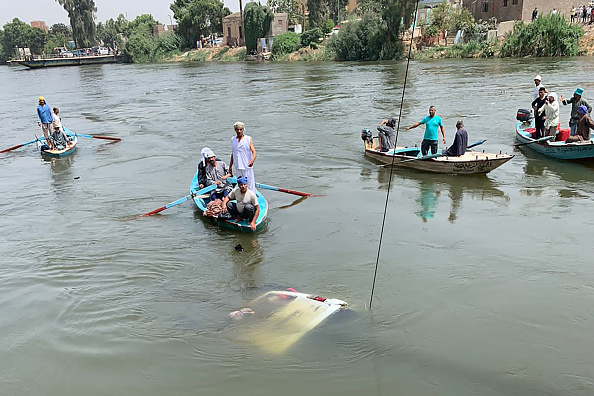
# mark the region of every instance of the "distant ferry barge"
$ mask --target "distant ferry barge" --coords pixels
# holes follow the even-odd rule
[[[16,60],[12,61],[30,68],[37,68],[61,66],[74,66],[98,64],[119,63],[123,61],[123,55],[92,55],[90,56],[85,56],[66,58],[49,58],[43,59],[21,60]]]

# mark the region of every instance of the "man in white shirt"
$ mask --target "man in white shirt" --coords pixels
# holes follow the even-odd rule
[[[255,231],[256,227],[255,222],[259,215],[259,210],[258,200],[256,194],[248,188],[248,179],[243,176],[237,178],[238,187],[237,187],[223,199],[223,212],[228,211],[231,216],[235,217],[235,221],[238,222],[243,219],[249,222],[250,228]],[[229,202],[232,200],[236,200],[236,202]]]
[[[535,86],[533,92],[533,102],[539,95],[539,91],[542,86],[544,89],[544,85],[541,84],[542,78],[540,75],[536,75],[534,79]]]

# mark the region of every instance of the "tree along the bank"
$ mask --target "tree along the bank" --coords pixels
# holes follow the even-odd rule
[[[257,42],[258,38],[266,36],[274,16],[271,10],[267,6],[263,6],[259,3],[251,2],[245,6],[243,13],[246,51],[249,53],[257,49]]]
[[[430,16],[430,20],[424,34],[429,37],[437,37],[441,33],[447,36],[447,32],[456,32],[460,30],[464,30],[467,37],[471,37],[476,29],[475,25],[476,25],[474,18],[469,10],[461,7],[455,8],[448,3],[444,2],[433,8]]]
[[[303,23],[303,20],[301,18],[299,2],[298,0],[270,0],[266,3],[271,9],[275,13],[288,13],[288,20],[289,24],[294,24],[299,22]]]
[[[582,27],[577,25],[571,24],[562,16],[558,15],[540,16],[533,22],[529,24],[519,21],[515,23],[512,32],[506,35],[505,40],[500,52],[500,57],[522,57],[526,56],[543,57],[576,56],[580,54],[579,40],[584,34]]]
[[[44,47],[43,53],[48,54],[54,54],[54,48],[68,47],[68,42],[72,41],[72,35],[69,28],[65,24],[58,23],[51,26],[49,32],[48,39]]]
[[[96,43],[95,34],[96,36],[95,13],[97,11],[94,0],[55,0],[67,11],[70,22],[73,38],[77,47],[80,48],[87,48],[92,46]]]
[[[309,28],[322,28],[323,30],[325,24],[328,19],[329,9],[327,0],[307,0],[307,7],[309,14],[308,21],[309,19]]]
[[[116,20],[111,18],[104,23],[99,22],[97,25],[97,39],[101,41],[106,46],[115,50],[123,48],[124,44],[123,37],[127,31],[129,23],[126,19],[123,14],[120,14]]]
[[[2,48],[2,57],[7,60],[13,57],[15,48],[22,48],[26,47],[31,49],[32,53],[39,55],[43,53],[44,46],[48,40],[48,34],[43,29],[30,27],[32,26],[16,18],[14,18],[12,22],[6,23],[3,27],[3,32],[0,37]]]
[[[176,0],[171,4],[170,9],[174,12],[174,16],[178,23],[178,34],[184,39],[186,46],[193,48],[202,36],[206,37],[210,35],[222,32],[222,19],[226,16],[230,14],[230,10],[219,0]]]
[[[398,58],[402,53],[401,33],[410,26],[416,5],[416,0],[367,0],[361,4],[361,8],[366,10],[360,21],[355,20],[343,25],[338,35],[332,37],[329,44],[331,49],[335,51],[339,60],[386,60]]]
[[[153,35],[153,27],[159,24],[150,14],[145,14],[128,23],[124,18],[119,18],[115,23],[115,29],[122,31],[127,38],[126,44],[124,48],[124,54],[129,61],[141,63],[144,62],[154,62],[163,60],[165,57],[175,53],[179,53],[183,45],[183,39],[175,32],[168,32],[162,33],[157,36]]]

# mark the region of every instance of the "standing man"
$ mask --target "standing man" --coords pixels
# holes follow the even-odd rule
[[[420,121],[406,128],[408,130],[415,128],[422,124],[425,124],[425,132],[423,140],[421,144],[421,151],[423,156],[426,156],[430,147],[432,154],[437,154],[438,146],[438,129],[440,127],[443,138],[443,143],[446,144],[446,138],[443,123],[441,117],[436,116],[436,110],[435,106],[430,106],[429,111],[429,115],[425,117]]]
[[[53,120],[54,120],[52,111],[49,105],[47,105],[43,96],[40,96],[38,101],[37,112],[37,120],[38,124],[41,128],[47,144],[52,150],[56,148],[50,136],[53,134]]]
[[[560,96],[560,100],[563,105],[572,104],[572,108],[571,113],[569,124],[570,128],[570,135],[572,136],[576,135],[577,131],[577,123],[580,118],[578,112],[578,108],[583,104],[587,109],[587,114],[591,113],[592,107],[588,104],[586,100],[582,98],[583,93],[583,89],[578,87],[573,93],[573,97],[568,100],[564,100],[563,95]]]
[[[444,156],[460,156],[465,154],[467,150],[468,142],[468,137],[467,132],[464,128],[463,120],[458,120],[456,124],[457,129],[454,141],[452,145],[445,151],[443,153]]]
[[[234,125],[236,136],[232,138],[232,153],[229,166],[229,172],[232,176],[232,169],[234,164],[236,168],[238,178],[243,176],[247,177],[249,189],[255,193],[256,191],[253,165],[257,155],[251,137],[244,134],[244,123],[240,122],[236,122]]]
[[[538,15],[537,7],[536,6],[532,13],[532,22],[534,22]]]
[[[539,109],[544,106],[547,101],[547,93],[545,88],[541,86],[539,90],[539,96],[533,100],[532,105],[535,123],[536,133],[535,138],[538,139],[544,137],[544,132],[546,115],[543,110],[543,112],[539,112]]]
[[[539,97],[539,92],[541,88],[545,88],[544,85],[541,84],[542,78],[540,75],[536,75],[534,79],[535,86],[533,90],[533,100],[534,100]]]
[[[259,207],[257,198],[255,193],[248,188],[248,179],[243,176],[237,178],[238,187],[234,188],[233,191],[223,198],[223,204],[222,208],[223,212],[228,211],[230,215],[236,218],[235,221],[238,222],[243,219],[249,222],[250,227],[254,232],[256,228],[255,222],[259,215]],[[231,202],[231,200],[236,200],[236,202]]]

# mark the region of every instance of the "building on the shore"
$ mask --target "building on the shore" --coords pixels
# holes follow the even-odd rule
[[[44,30],[49,33],[49,29],[45,22],[46,21],[36,20],[36,21],[32,21],[30,22],[30,26],[34,28],[39,28]]]
[[[463,6],[470,10],[476,20],[487,20],[491,18],[495,18],[499,22],[516,20],[531,21],[533,11],[536,7],[539,15],[549,15],[554,8],[561,14],[569,15],[572,7],[577,5],[579,2],[567,0],[463,0]]]
[[[244,34],[243,23],[240,12],[235,12],[223,18],[222,22],[223,26],[223,45],[232,46],[244,46]]]

